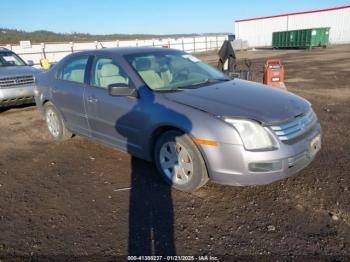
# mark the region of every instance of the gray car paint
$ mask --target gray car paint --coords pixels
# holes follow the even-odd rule
[[[226,116],[253,119],[263,123],[271,124],[282,120],[286,120],[302,114],[308,111],[310,104],[305,99],[284,91],[264,85],[243,80],[235,79],[235,80],[202,87],[203,88],[185,90],[181,92],[164,95],[171,100],[188,105],[218,116]]]
[[[318,122],[308,134],[308,135],[294,144],[288,145],[278,141],[279,146],[277,150],[261,152],[250,152],[245,150],[239,135],[233,127],[222,120],[217,116],[228,116],[258,120],[264,124],[281,123],[307,112],[310,108],[310,103],[304,99],[293,94],[250,82],[235,79],[229,82],[213,84],[196,89],[169,93],[155,92],[151,91],[123,57],[128,54],[150,52],[165,52],[161,49],[151,48],[120,48],[87,51],[70,55],[57,64],[53,69],[37,78],[37,91],[36,102],[39,109],[43,112],[43,104],[47,101],[52,101],[60,112],[70,130],[76,133],[90,137],[95,140],[128,152],[138,157],[151,161],[153,157],[153,144],[159,130],[170,127],[179,129],[193,137],[198,138],[219,141],[219,146],[215,147],[204,145],[197,145],[205,161],[210,178],[216,182],[233,185],[248,185],[269,183],[295,173],[306,166],[311,162],[313,158],[308,158],[304,165],[300,165],[291,172],[286,164],[287,159],[299,154],[308,150],[309,141],[315,136],[322,132]],[[111,97],[105,91],[87,84],[78,84],[55,79],[56,69],[66,63],[69,58],[80,55],[107,56],[111,58],[127,72],[137,91],[139,97]],[[265,161],[283,159],[283,169],[277,172],[258,174],[251,174],[247,169],[248,163],[252,161]],[[88,101],[89,97],[97,98],[96,104]],[[166,52],[180,52],[181,51],[167,49]]]

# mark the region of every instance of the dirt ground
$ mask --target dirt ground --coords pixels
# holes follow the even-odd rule
[[[259,71],[267,57],[275,56],[283,59],[286,69],[286,85],[289,90],[310,100],[320,120],[323,130],[323,148],[313,163],[296,176],[266,186],[246,187],[231,187],[210,183],[192,195],[169,189],[157,175],[153,165],[79,136],[61,143],[52,142],[43,121],[34,106],[11,109],[0,113],[0,259],[81,259],[85,261],[126,259],[118,256],[127,254],[208,255],[217,256],[221,260],[231,261],[235,259],[280,260],[284,259],[345,261],[350,259],[350,45],[344,45],[325,49],[284,51],[263,50],[238,52],[239,59],[252,58],[254,68]],[[214,54],[202,54],[203,59],[215,63],[216,59]],[[261,73],[255,77],[261,80]]]

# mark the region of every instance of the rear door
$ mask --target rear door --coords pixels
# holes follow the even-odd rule
[[[89,127],[84,105],[84,90],[86,85],[84,83],[86,75],[86,70],[89,58],[89,56],[85,55],[83,56],[75,56],[70,59],[60,68],[58,70],[52,91],[52,96],[53,102],[62,114],[66,122],[67,127],[71,130],[84,135],[89,135]]]
[[[141,152],[141,146],[140,141],[143,128],[142,110],[140,110],[139,99],[131,96],[110,96],[108,93],[108,86],[112,84],[125,84],[132,85],[131,81],[126,73],[118,63],[114,62],[112,58],[106,57],[96,56],[92,64],[90,79],[90,84],[85,91],[85,103],[88,120],[91,131],[91,135],[95,138],[106,143],[116,146],[131,153],[137,154]]]

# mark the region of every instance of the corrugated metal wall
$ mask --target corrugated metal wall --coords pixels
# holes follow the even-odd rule
[[[350,43],[350,7],[341,9],[310,13],[290,15],[269,18],[246,21],[241,21],[235,22],[235,29],[236,39],[247,40],[250,47],[258,47],[271,46],[272,42],[272,33],[278,31],[282,31],[300,29],[305,29],[317,27],[330,27],[330,43],[335,44]]]

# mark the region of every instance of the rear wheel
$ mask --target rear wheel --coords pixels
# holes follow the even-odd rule
[[[44,106],[44,113],[47,126],[49,132],[54,139],[59,141],[68,139],[72,137],[72,133],[66,129],[63,119],[58,111],[55,107],[51,102],[47,102]]]
[[[154,157],[157,168],[159,172],[167,183],[179,190],[188,192],[192,192],[203,186],[208,180],[208,176],[206,166],[201,154],[189,136],[176,131],[168,131],[161,135],[158,139],[155,146],[155,155]]]

